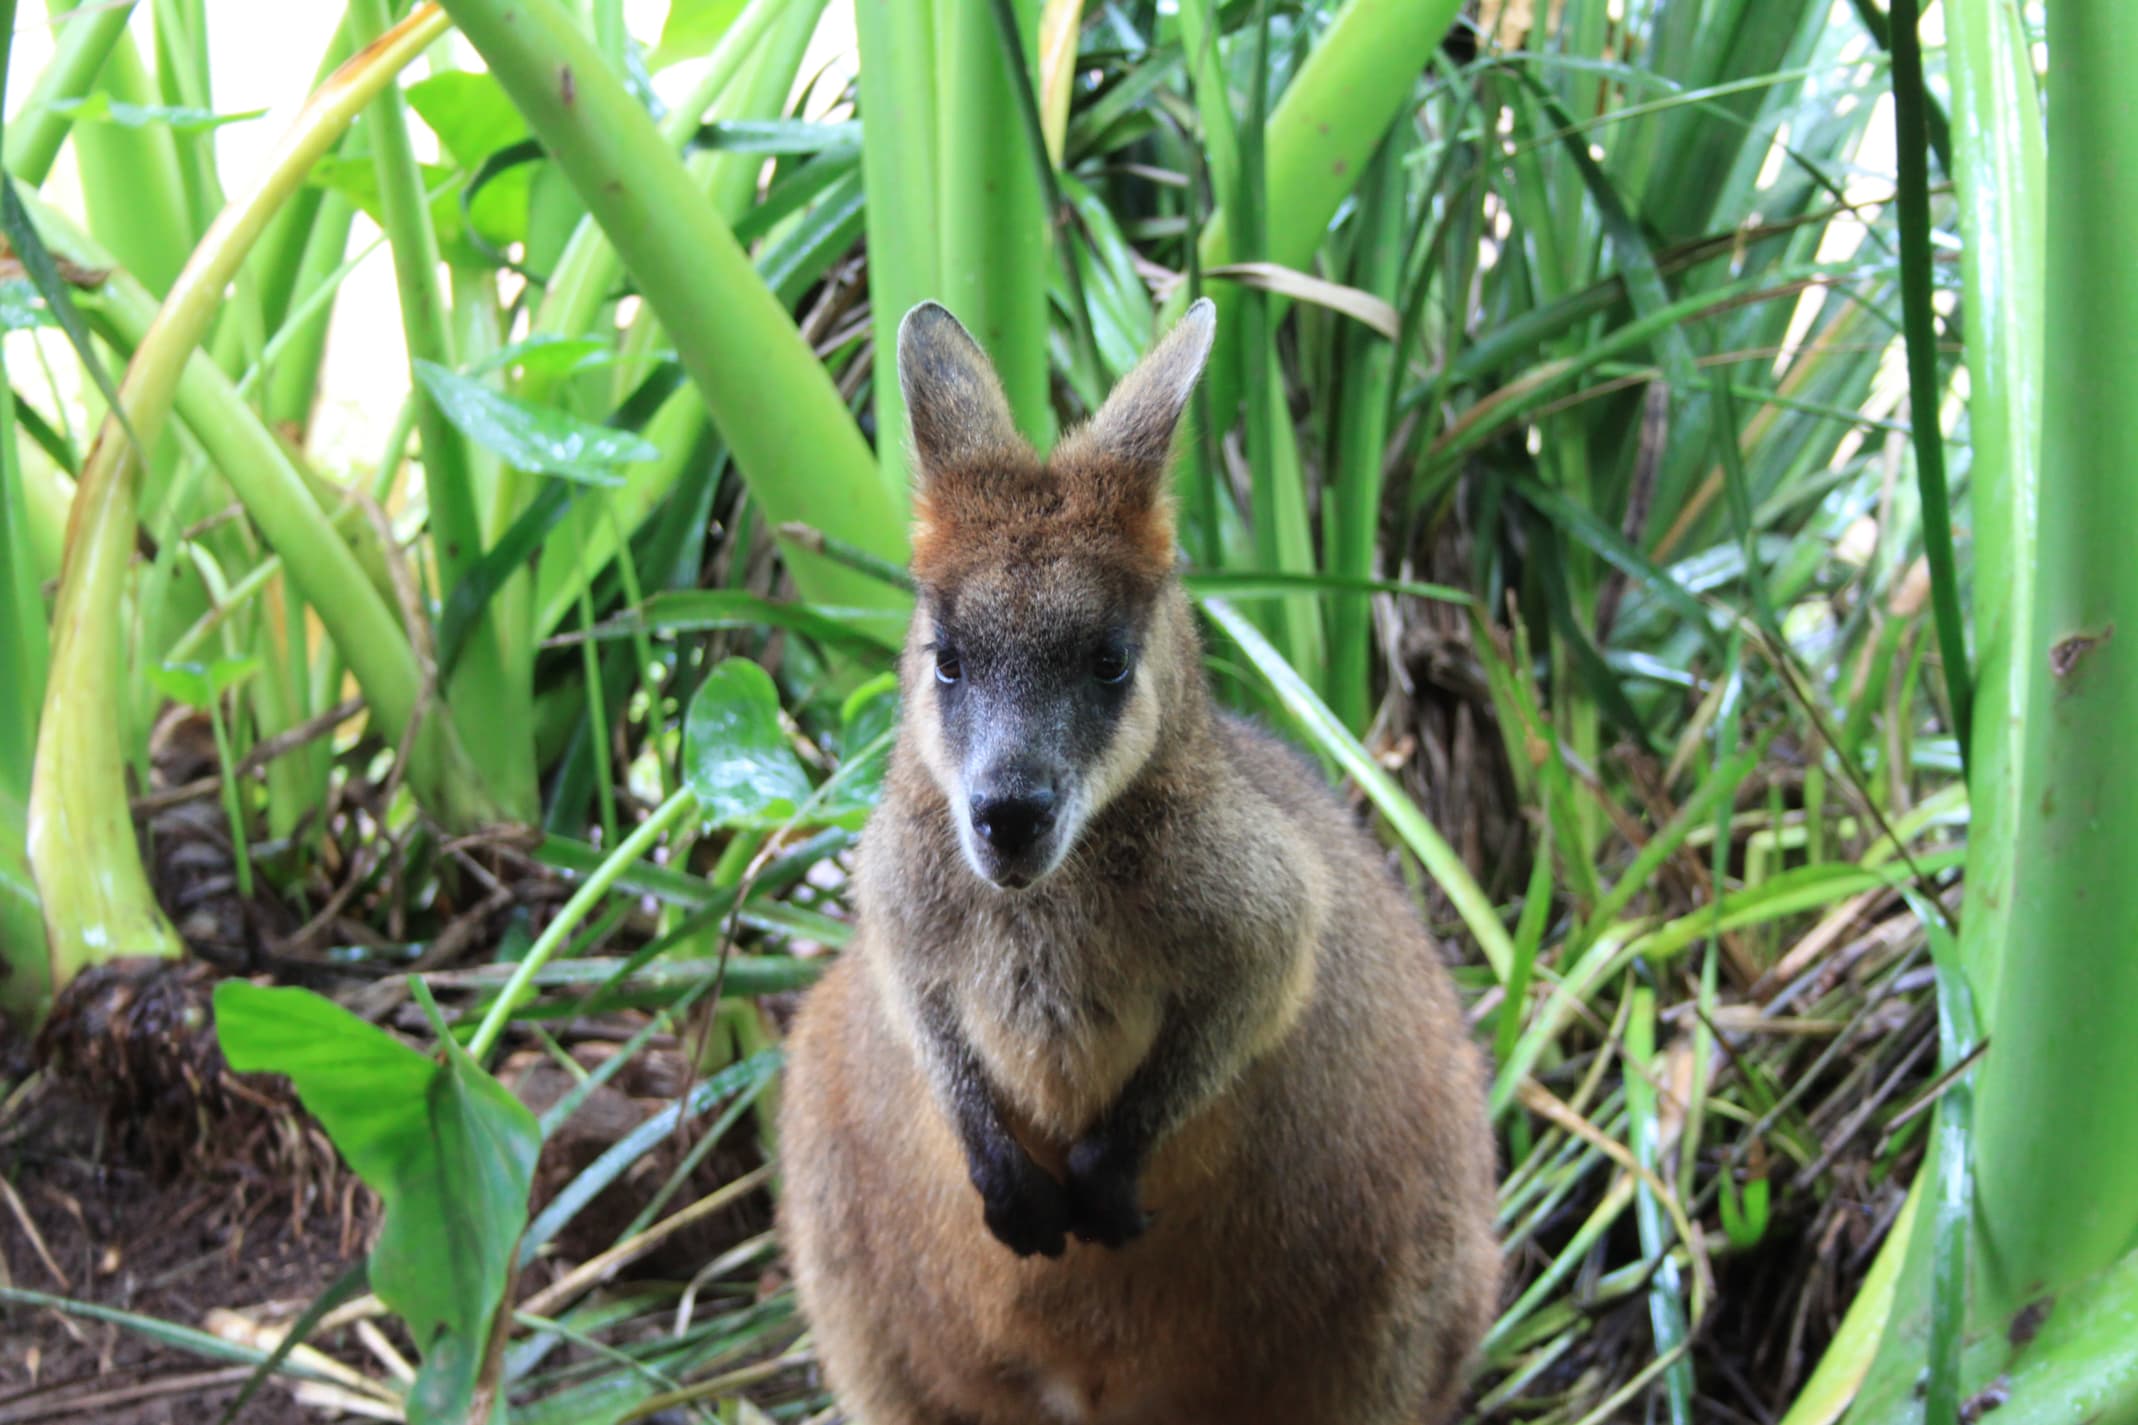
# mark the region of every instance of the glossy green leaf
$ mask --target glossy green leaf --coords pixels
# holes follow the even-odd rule
[[[426,199],[426,209],[440,254],[454,264],[474,266],[494,265],[492,256],[472,242],[461,208],[462,177],[453,168],[437,164],[420,164],[417,169]],[[519,240],[525,234],[527,195],[532,170],[524,167],[502,175],[470,199],[470,210],[483,241],[495,246]],[[368,155],[324,158],[312,168],[309,180],[313,185],[344,196],[374,222],[384,223],[385,209],[375,163]],[[502,190],[495,198],[489,194],[491,186]]]
[[[614,364],[619,359],[614,343],[598,337],[570,337],[551,334],[537,334],[520,341],[511,343],[468,367],[466,375],[474,376],[500,370],[517,371],[528,374],[569,375]]]
[[[790,156],[824,153],[859,156],[862,126],[857,122],[831,122],[773,119],[769,120],[725,120],[702,124],[690,142],[693,147],[732,153]]]
[[[659,449],[633,433],[593,424],[555,409],[536,406],[431,362],[417,359],[413,364],[419,380],[454,426],[475,443],[496,454],[511,467],[602,486],[617,486],[623,482],[616,466],[659,458]]]
[[[541,1139],[535,1117],[448,1038],[440,1062],[413,1049],[314,993],[225,980],[214,995],[218,1037],[227,1061],[237,1071],[283,1073],[357,1174],[382,1197],[386,1214],[370,1261],[373,1289],[404,1320],[426,1358],[426,1371],[410,1398],[410,1421],[461,1421],[474,1378],[466,1363],[480,1360],[503,1296],[513,1252],[527,1220],[528,1196]]]
[[[881,800],[883,780],[899,710],[897,673],[887,671],[861,685],[844,700],[841,708],[839,744],[841,762],[835,773],[819,791],[819,820],[857,830]]]
[[[54,325],[54,317],[32,284],[23,278],[0,282],[0,332],[12,332]]]
[[[225,114],[182,106],[147,106],[116,100],[102,89],[78,99],[62,100],[51,105],[53,112],[65,115],[77,123],[105,123],[127,128],[165,126],[180,134],[202,133],[225,125],[249,121],[264,116],[269,110],[261,109]]]
[[[153,685],[168,698],[195,708],[207,708],[218,700],[222,694],[257,673],[261,665],[258,656],[248,655],[243,657],[219,659],[204,663],[192,661],[169,661],[148,667],[146,671]]]
[[[814,790],[781,725],[778,693],[769,673],[748,659],[728,658],[709,674],[689,708],[684,731],[683,760],[686,780],[708,825],[774,827],[791,818]]]

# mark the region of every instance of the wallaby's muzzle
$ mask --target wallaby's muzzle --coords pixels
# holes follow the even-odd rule
[[[1055,822],[1055,797],[1051,789],[1041,787],[1022,794],[976,796],[971,803],[970,813],[975,832],[989,848],[1003,857],[1018,857],[1030,851],[1053,829]]]
[[[999,886],[1020,890],[1044,876],[1060,862],[1075,831],[1070,796],[1058,777],[1033,761],[992,765],[970,779],[964,815],[969,834],[961,838],[976,872]]]

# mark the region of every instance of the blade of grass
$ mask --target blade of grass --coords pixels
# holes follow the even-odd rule
[[[1939,379],[1933,289],[1925,95],[1916,0],[1893,0],[1891,34],[1892,72],[1898,170],[1901,272],[1912,430],[1922,507],[1923,531],[1945,687],[1964,769],[1972,759],[1972,679],[1960,603],[1939,411],[1944,383]]]

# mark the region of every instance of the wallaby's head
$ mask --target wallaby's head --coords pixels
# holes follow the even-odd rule
[[[915,482],[914,571],[921,595],[906,653],[907,712],[922,759],[948,801],[965,857],[976,873],[1000,888],[1021,890],[1059,867],[1092,816],[1137,777],[1158,744],[1164,702],[1186,676],[1201,675],[1174,577],[1174,531],[1166,476],[1175,427],[1211,348],[1215,309],[1199,301],[1109,397],[1097,414],[1042,460],[1016,430],[1000,384],[983,350],[944,307],[926,302],[906,315],[899,333],[899,376],[909,415]]]

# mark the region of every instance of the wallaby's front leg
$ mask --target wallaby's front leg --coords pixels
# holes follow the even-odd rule
[[[985,1224],[991,1233],[1020,1257],[1038,1254],[1056,1258],[1065,1249],[1071,1202],[1063,1185],[1035,1162],[1006,1127],[984,1069],[960,1031],[949,995],[939,992],[922,999],[918,1016],[931,1077],[947,1106],[966,1156],[970,1180],[981,1195]]]
[[[1070,1229],[1082,1241],[1117,1247],[1140,1235],[1150,1221],[1140,1206],[1138,1180],[1154,1146],[1221,1090],[1242,1067],[1236,1033],[1228,1033],[1222,1012],[1209,1004],[1177,1003],[1169,1009],[1153,1047],[1098,1123],[1071,1147],[1067,1157]]]

